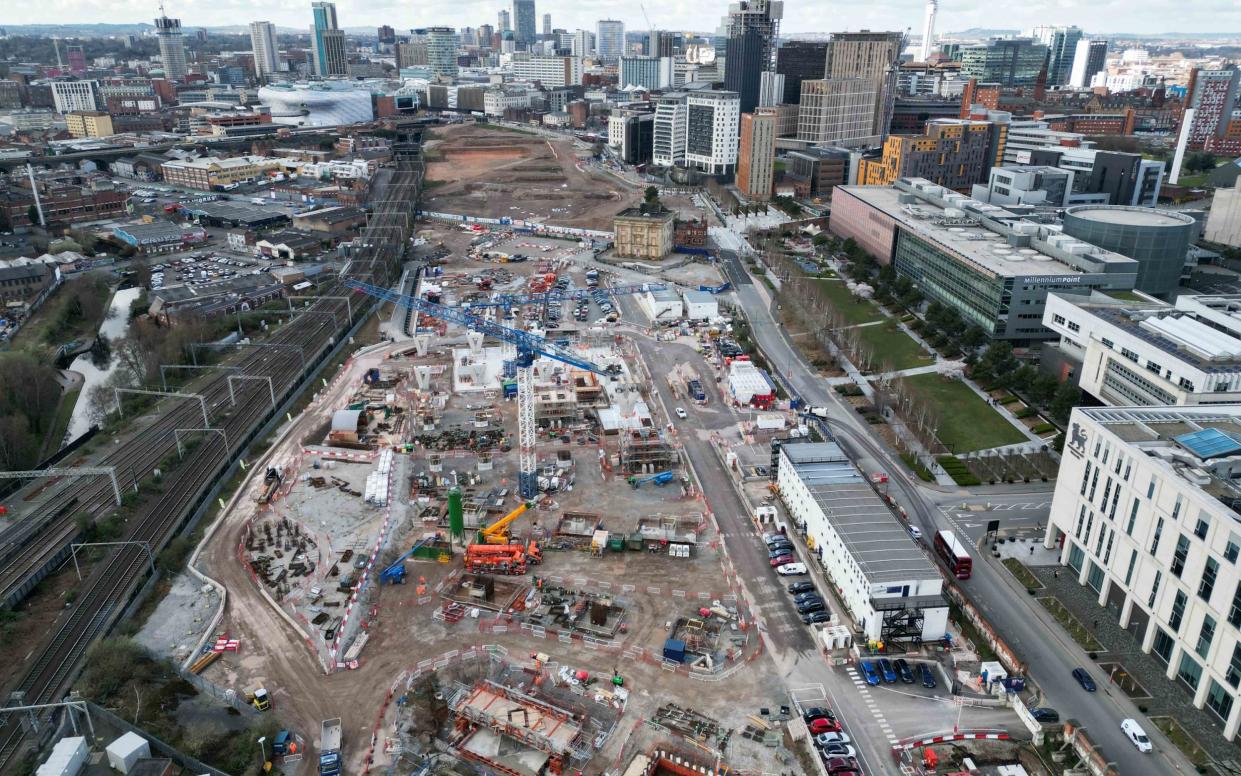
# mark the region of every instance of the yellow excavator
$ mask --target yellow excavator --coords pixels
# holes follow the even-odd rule
[[[533,502],[524,502],[502,518],[479,532],[478,543],[501,545],[510,543],[509,525],[533,506]]]

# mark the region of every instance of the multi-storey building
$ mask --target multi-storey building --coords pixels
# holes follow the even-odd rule
[[[617,20],[606,19],[597,21],[596,34],[596,49],[598,57],[606,63],[615,63],[625,52],[625,37],[624,22]]]
[[[910,277],[929,298],[956,309],[967,323],[977,324],[992,338],[1023,342],[1054,338],[1055,334],[1042,323],[1046,296],[1052,291],[1087,294],[1094,290],[1123,291],[1134,289],[1138,274],[1138,261],[1065,234],[1054,225],[1036,223],[1019,214],[979,202],[921,179],[900,179],[892,186],[838,186],[833,190],[830,230],[839,237],[852,238],[882,264],[892,263],[899,274]]]
[[[963,78],[976,80],[981,83],[996,84],[1007,87],[1022,86],[1033,86],[1038,82],[1046,64],[1048,47],[1030,38],[1010,38],[1006,39],[994,39],[984,44],[962,47],[961,52],[961,73]]]
[[[671,86],[672,80],[672,57],[632,56],[622,56],[620,60],[618,85],[622,88],[636,86],[651,90],[665,89]]]
[[[531,94],[527,89],[518,87],[494,87],[487,90],[483,97],[485,114],[492,117],[503,118],[507,111],[525,109],[531,106]]]
[[[348,71],[348,60],[344,33],[338,26],[335,3],[324,0],[315,0],[311,4],[314,22],[310,29],[313,70],[316,75],[323,77],[346,75]]]
[[[776,72],[784,76],[784,92],[781,102],[793,105],[798,103],[802,97],[802,82],[821,78],[828,69],[828,41],[805,41],[791,40],[780,47],[776,54]]]
[[[815,144],[868,145],[878,143],[887,133],[896,94],[896,80],[900,53],[906,38],[899,32],[865,32],[833,33],[828,42],[825,72],[823,79],[802,80],[798,139]]]
[[[582,84],[583,67],[581,58],[570,56],[566,57],[556,56],[540,56],[523,54],[513,56],[512,65],[514,77],[526,81],[537,81],[545,87],[562,87]]]
[[[279,51],[277,46],[274,26],[271,22],[263,21],[250,22],[249,28],[254,61],[255,75],[259,81],[264,81],[274,76],[279,71],[278,55]]]
[[[535,0],[513,0],[513,19],[515,36],[514,37],[516,43],[527,46],[537,40]]]
[[[1043,546],[1060,551],[1060,563],[1072,570],[1079,583],[1097,595],[1099,617],[1115,618],[1119,627],[1134,635],[1142,650],[1163,664],[1168,679],[1182,683],[1192,693],[1193,705],[1219,722],[1225,739],[1234,741],[1241,723],[1241,703],[1236,703],[1241,676],[1241,577],[1237,563],[1241,550],[1241,530],[1237,516],[1241,501],[1236,476],[1241,460],[1241,404],[1202,407],[1156,406],[1142,407],[1076,408],[1072,415]]]
[[[1067,207],[1073,192],[1074,173],[1054,167],[1038,165],[991,167],[987,183],[974,185],[970,193],[971,197],[982,202],[1004,207],[1021,205]],[[1106,195],[1095,195],[1093,201],[1106,203]]]
[[[653,163],[667,167],[684,165],[685,155],[685,139],[687,110],[685,93],[678,92],[662,95],[657,100],[653,131]]]
[[[9,79],[0,79],[0,109],[11,110],[18,109],[22,107],[21,85],[16,81]]]
[[[1208,241],[1232,247],[1241,247],[1241,179],[1239,177],[1232,188],[1216,188],[1205,228],[1204,235]]]
[[[189,72],[185,52],[180,20],[167,17],[161,13],[161,16],[155,19],[156,33],[165,77],[174,82],[183,80]]]
[[[1089,297],[1052,294],[1048,298],[1043,323],[1060,337],[1052,350],[1044,345],[1044,362],[1053,364],[1061,377],[1074,376],[1083,391],[1100,403],[1111,406],[1140,406],[1241,404],[1241,296],[1181,295],[1171,304],[1146,296],[1126,295],[1116,298],[1099,293]]]
[[[11,111],[10,119],[16,132],[45,131],[52,128],[55,122],[55,115],[51,109],[28,108]]]
[[[622,211],[614,218],[615,252],[618,257],[650,259],[663,259],[673,250],[674,223],[676,216],[675,212],[663,208],[656,212],[634,207]]]
[[[881,160],[861,160],[857,182],[861,185],[888,185],[900,178],[923,178],[946,188],[965,193],[986,178],[991,168],[1003,157],[1004,126],[990,122],[964,119],[938,119],[927,122],[923,135],[896,135],[888,137],[884,144]]]
[[[112,136],[115,132],[111,116],[107,112],[99,111],[75,111],[66,114],[67,129],[72,137],[79,138]]]
[[[497,23],[498,27],[498,32],[503,33],[512,31],[511,20],[511,15],[509,11],[505,9],[501,9],[498,13]]]
[[[578,58],[587,57],[593,55],[595,51],[595,34],[589,30],[579,29],[574,33],[571,41],[570,50],[571,55]]]
[[[725,88],[738,94],[742,112],[752,112],[759,103],[761,73],[776,70],[776,43],[783,12],[783,0],[740,0],[731,4],[726,22],[727,28],[727,62],[724,82]]]
[[[448,27],[431,27],[426,30],[426,40],[427,64],[433,76],[444,78],[455,78],[458,73],[457,53],[459,48],[459,38],[454,28]]]
[[[785,179],[792,183],[796,196],[800,198],[830,198],[833,188],[850,183],[851,156],[849,152],[838,148],[809,148],[788,152]]]
[[[632,165],[640,165],[652,161],[655,123],[655,114],[648,111],[623,110],[613,112],[609,119],[609,144],[613,146],[624,163]]]
[[[1226,136],[1241,85],[1241,70],[1234,65],[1223,69],[1213,70],[1193,69],[1187,91],[1186,107],[1194,111],[1188,133],[1187,144],[1190,149],[1210,149]]]
[[[738,153],[738,131],[740,119],[739,96],[735,92],[719,91],[692,91],[686,93],[685,149],[684,153],[685,165],[711,176],[730,177],[734,174]]]
[[[99,107],[97,95],[98,91],[98,82],[93,80],[57,80],[50,83],[55,108],[57,112],[64,114],[77,111],[97,111]]]
[[[187,161],[177,160],[165,162],[161,167],[161,172],[165,181],[175,185],[204,190],[211,190],[217,187],[256,180],[268,172],[279,169],[282,163],[280,159],[271,159],[258,156],[240,156],[228,158],[206,157]]]
[[[1100,39],[1080,39],[1076,44],[1069,80],[1069,85],[1080,88],[1085,88],[1091,86],[1095,76],[1106,70],[1106,62],[1108,41]]]
[[[1047,58],[1046,65],[1047,71],[1046,84],[1051,85],[1063,85],[1069,83],[1072,68],[1077,49],[1077,45],[1082,38],[1082,30],[1075,26],[1038,26],[1033,29],[1033,38],[1047,47]]]
[[[739,156],[737,164],[736,185],[741,192],[753,200],[766,200],[771,197],[773,180],[777,117],[773,113],[760,108],[756,113],[746,113],[741,115]]]

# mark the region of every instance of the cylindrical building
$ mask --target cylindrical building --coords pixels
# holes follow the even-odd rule
[[[1171,211],[1129,206],[1080,205],[1068,208],[1064,215],[1063,226],[1065,233],[1083,241],[1134,259],[1139,263],[1136,286],[1138,290],[1158,296],[1169,296],[1178,286],[1190,243],[1197,235],[1197,222],[1192,217]]]

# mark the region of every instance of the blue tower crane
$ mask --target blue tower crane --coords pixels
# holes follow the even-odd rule
[[[516,349],[519,455],[519,488],[523,499],[537,498],[537,460],[535,452],[536,428],[534,414],[534,395],[533,364],[540,355],[573,367],[601,375],[617,375],[620,371],[618,364],[602,367],[537,335],[504,326],[457,308],[448,307],[419,298],[400,294],[392,290],[357,280],[346,280],[344,285],[374,297],[447,322],[456,324],[513,345]]]

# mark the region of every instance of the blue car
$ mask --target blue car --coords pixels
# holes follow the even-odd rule
[[[1093,679],[1085,669],[1079,667],[1072,670],[1072,675],[1084,690],[1088,692],[1095,692],[1097,688]]]
[[[878,661],[882,673],[884,681],[888,683],[893,683],[897,682],[897,675],[892,663],[889,659],[883,658]]]
[[[860,665],[865,680],[868,685],[877,686],[881,683],[876,667],[872,662],[866,661],[862,661]]]

